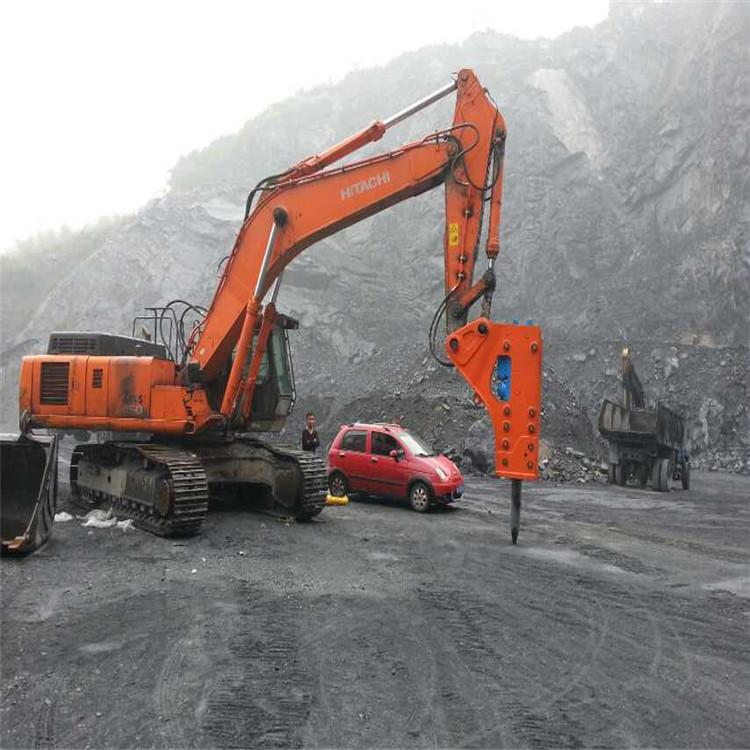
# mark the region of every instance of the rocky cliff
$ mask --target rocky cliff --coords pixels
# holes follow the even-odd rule
[[[593,29],[576,29],[553,40],[521,41],[489,30],[460,44],[429,47],[402,56],[381,68],[354,72],[335,85],[320,87],[276,104],[235,133],[179,160],[167,194],[98,234],[96,247],[72,259],[18,320],[4,310],[2,376],[4,422],[13,421],[17,359],[24,351],[39,350],[51,329],[89,328],[129,332],[131,318],[144,306],[179,297],[206,304],[215,285],[217,264],[232,246],[250,185],[343,137],[377,117],[384,117],[442,84],[451,70],[474,67],[497,101],[508,122],[503,241],[494,314],[498,319],[533,318],[545,327],[547,361],[561,387],[550,391],[591,418],[603,395],[617,395],[615,367],[621,345],[631,342],[648,394],[685,410],[695,448],[712,465],[746,469],[749,465],[748,358],[750,302],[750,4],[727,3],[613,4],[608,20]],[[280,306],[302,321],[294,340],[298,390],[304,403],[336,401],[330,416],[343,414],[352,399],[410,398],[411,388],[429,388],[423,352],[429,320],[442,295],[442,197],[438,189],[352,227],[300,255],[285,276]],[[450,122],[451,104],[445,101],[391,131],[369,152],[396,145]],[[463,430],[478,420],[474,412],[453,420]]]

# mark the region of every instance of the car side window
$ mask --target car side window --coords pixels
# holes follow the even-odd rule
[[[366,452],[366,432],[358,430],[348,430],[342,438],[340,449],[358,452]]]
[[[385,433],[373,431],[371,434],[371,453],[381,455],[388,456],[392,450],[401,450],[401,447],[396,439],[391,435]]]

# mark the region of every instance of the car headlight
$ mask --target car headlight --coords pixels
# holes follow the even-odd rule
[[[448,476],[448,474],[440,467],[436,467],[436,471],[438,475],[443,481],[447,480]]]

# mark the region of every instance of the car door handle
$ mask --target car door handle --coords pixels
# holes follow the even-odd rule
[[[377,463],[378,461],[378,459],[374,457],[370,457],[372,458],[370,459],[372,463]]]
[[[347,454],[344,452],[340,452],[339,455],[339,457],[346,457]]]

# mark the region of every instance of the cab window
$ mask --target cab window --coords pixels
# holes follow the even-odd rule
[[[280,395],[287,396],[294,395],[294,391],[291,368],[291,359],[289,349],[288,340],[284,329],[277,327],[273,329],[269,343],[270,348],[273,359],[273,364],[278,384]]]
[[[371,434],[371,453],[379,455],[388,456],[392,450],[400,450],[401,447],[395,438],[391,435],[381,432],[377,432],[373,431]]]
[[[341,450],[347,450],[357,452],[366,452],[366,432],[358,430],[349,430],[344,435],[341,442]]]
[[[256,387],[266,383],[269,378],[269,369],[270,371],[269,362],[268,351],[266,351],[261,361],[256,380]]]

